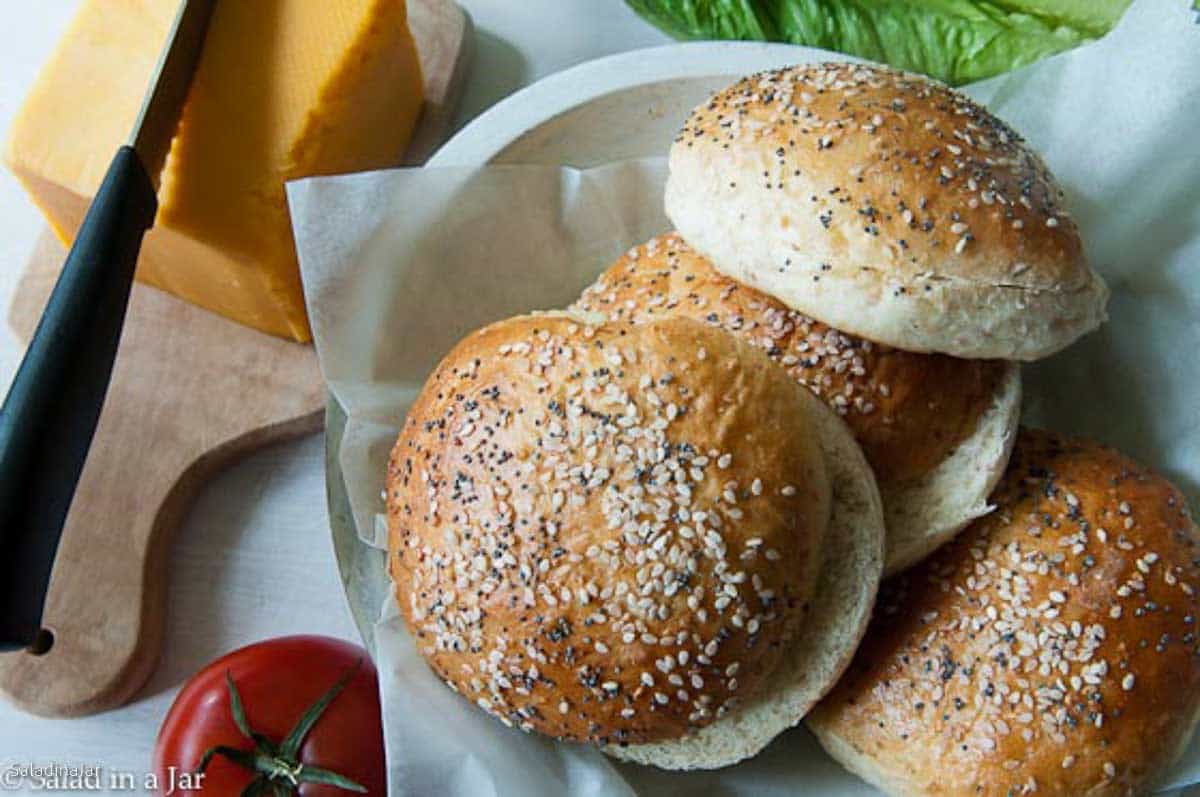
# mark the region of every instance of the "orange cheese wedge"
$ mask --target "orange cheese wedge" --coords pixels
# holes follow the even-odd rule
[[[306,341],[310,338],[284,190],[287,179],[395,166],[407,147],[422,104],[422,80],[403,0],[222,0],[214,11],[202,59],[162,176],[159,215],[143,246],[137,277],[181,298],[268,333]],[[11,130],[4,157],[65,244],[71,243],[114,152],[129,134],[178,4],[173,0],[87,0],[30,93]]]

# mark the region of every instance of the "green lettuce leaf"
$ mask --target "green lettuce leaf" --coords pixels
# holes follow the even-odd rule
[[[645,19],[676,38],[689,40],[714,39],[757,40],[779,40],[779,31],[764,7],[770,4],[749,0],[627,0],[629,6]]]
[[[626,0],[636,12],[671,35],[683,39],[730,39],[783,41],[839,51],[930,75],[956,85],[1000,74],[1105,35],[1118,21],[1131,0]]]

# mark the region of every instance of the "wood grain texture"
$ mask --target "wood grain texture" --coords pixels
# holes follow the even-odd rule
[[[42,656],[20,653],[0,656],[0,689],[18,706],[33,713],[61,716],[87,714],[120,704],[132,696],[153,670],[164,637],[168,542],[199,488],[217,471],[262,446],[320,429],[324,387],[312,347],[266,336],[140,284],[135,287],[106,403],[63,533],[45,606],[44,625],[54,633],[54,645]],[[18,287],[10,321],[19,336],[29,339],[66,252],[49,231],[45,232]]]
[[[63,533],[45,606],[44,625],[54,633],[54,644],[42,655],[25,652],[0,655],[0,693],[24,711],[47,716],[80,716],[115,707],[129,700],[153,672],[164,640],[169,540],[198,492],[212,475],[261,447],[313,432],[322,426],[325,390],[313,348],[252,331],[141,283],[135,285],[106,403]],[[426,104],[406,162],[422,163],[446,135],[464,76],[470,23],[452,0],[410,0],[410,15],[426,85]],[[43,233],[14,294],[8,321],[22,341],[30,338],[67,253],[48,230]]]

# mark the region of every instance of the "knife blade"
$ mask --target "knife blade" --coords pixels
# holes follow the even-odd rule
[[[198,63],[216,0],[182,0],[163,48],[148,91],[127,143],[119,148],[93,200],[0,411],[0,652],[24,649],[44,654],[53,642],[52,629],[42,628],[42,615],[59,540],[98,421],[116,355],[141,242],[156,215],[158,182]]]

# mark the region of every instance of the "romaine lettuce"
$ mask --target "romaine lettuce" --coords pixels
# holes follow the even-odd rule
[[[1131,0],[626,0],[641,16],[679,39],[736,39],[785,41],[839,51],[928,74],[955,85],[996,75],[1103,36],[1115,25]]]

